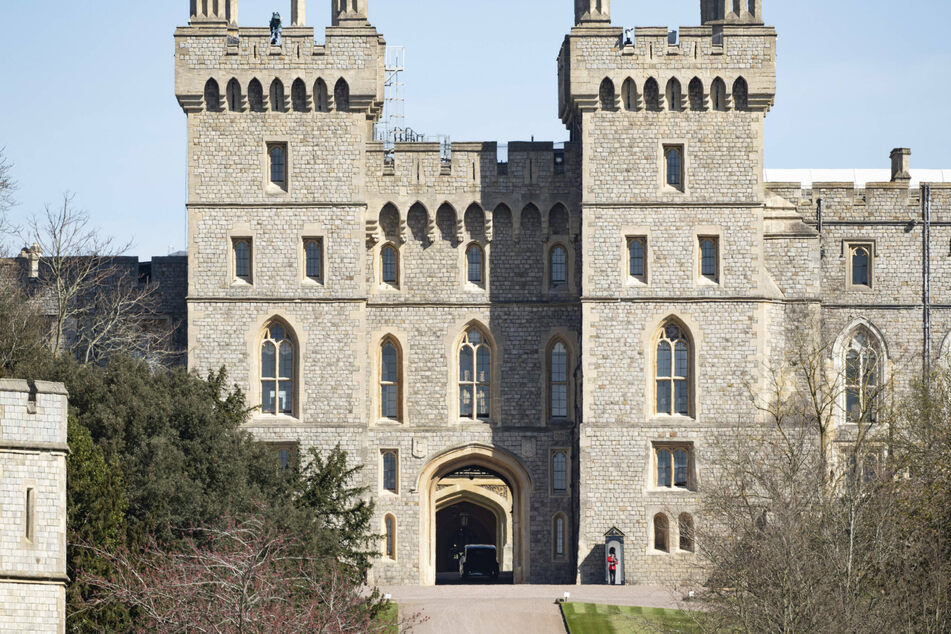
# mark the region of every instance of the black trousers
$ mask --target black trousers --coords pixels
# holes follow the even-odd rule
[[[615,585],[616,583],[616,570],[609,570],[610,580],[610,585]]]

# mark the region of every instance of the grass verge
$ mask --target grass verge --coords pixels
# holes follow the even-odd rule
[[[378,631],[388,634],[398,634],[399,630],[399,624],[398,605],[391,601],[376,617],[375,622],[380,628]]]
[[[624,606],[617,606],[586,603],[563,603],[560,607],[571,634],[635,634],[665,632],[692,634],[700,631],[692,615],[678,610]]]

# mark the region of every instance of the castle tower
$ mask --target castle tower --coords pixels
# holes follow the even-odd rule
[[[699,447],[730,424],[750,423],[757,417],[742,386],[756,377],[769,350],[764,342],[772,319],[780,320],[770,302],[781,296],[764,269],[763,128],[775,91],[775,30],[762,25],[760,2],[701,2],[702,25],[680,28],[679,35],[666,27],[636,27],[632,41],[625,41],[622,28],[597,20],[594,2],[575,2],[576,25],[564,41],[559,58],[560,115],[582,152],[582,279],[583,419],[579,455],[582,487],[579,514],[579,581],[604,582],[602,559],[590,556],[614,525],[639,532],[626,538],[637,544],[651,544],[648,551],[630,555],[624,572],[628,582],[678,583],[690,577],[689,541],[677,548],[677,526],[690,527],[699,502],[696,482],[707,473]],[[634,473],[637,479],[605,501],[603,482],[607,473]],[[681,480],[661,482],[667,458],[680,462]]]
[[[67,396],[62,384],[3,379],[0,383],[0,499],[4,500],[0,508],[0,632],[65,632],[66,546],[66,514]]]
[[[334,26],[364,26],[368,24],[368,11],[367,4],[368,0],[332,0],[332,17],[331,24]]]

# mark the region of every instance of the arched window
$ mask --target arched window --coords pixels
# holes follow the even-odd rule
[[[733,88],[733,95],[734,109],[742,111],[748,110],[748,85],[746,81],[743,77],[739,77],[735,82]]]
[[[650,111],[660,111],[660,101],[659,86],[656,80],[651,77],[645,82],[644,89],[644,94],[645,108]]]
[[[484,255],[481,247],[477,244],[473,242],[468,248],[466,252],[467,270],[467,278],[468,282],[478,285],[482,285],[484,280]]]
[[[554,419],[563,419],[568,418],[568,355],[567,348],[562,341],[557,341],[550,347],[549,360],[549,392],[550,416]]]
[[[679,190],[683,190],[683,146],[664,146],[665,170],[665,180],[667,185]]]
[[[383,490],[393,493],[398,493],[398,455],[396,450],[384,450],[382,453],[382,464]]]
[[[398,346],[392,339],[387,339],[382,342],[380,353],[380,414],[382,418],[398,421],[401,417],[401,392],[402,384],[400,356]]]
[[[306,238],[304,242],[305,268],[305,274],[307,279],[317,282],[322,282],[322,240],[318,238]]]
[[[564,515],[560,513],[554,517],[552,534],[553,542],[553,555],[555,559],[561,559],[565,557],[566,551],[566,519]]]
[[[396,520],[394,516],[388,513],[385,518],[385,554],[386,558],[395,561],[396,559]]]
[[[567,284],[568,276],[568,272],[567,268],[568,258],[567,250],[562,245],[556,245],[551,249],[550,256],[551,286],[558,287]]]
[[[700,111],[704,109],[704,87],[702,81],[695,76],[691,81],[688,88],[690,107],[692,111]]]
[[[212,78],[207,81],[204,90],[204,98],[206,110],[213,112],[219,111],[221,106],[220,91],[219,86],[216,80]]]
[[[294,402],[295,360],[295,347],[285,327],[279,323],[271,323],[265,330],[261,348],[261,376],[262,414],[293,414]]]
[[[660,551],[669,552],[669,541],[668,537],[669,529],[669,523],[667,517],[662,513],[655,515],[653,520],[654,528],[654,549]]]
[[[871,337],[863,328],[852,336],[845,354],[845,384],[846,390],[845,401],[847,420],[851,422],[875,422],[877,415],[876,403],[881,383],[881,356]]]
[[[302,79],[298,78],[292,83],[292,107],[295,112],[308,112],[306,87]]]
[[[329,112],[329,98],[327,86],[323,79],[318,78],[315,83],[314,90],[314,94],[315,110],[318,112]]]
[[[228,107],[231,112],[241,112],[243,109],[242,100],[241,86],[237,79],[232,78],[227,85],[227,97]]]
[[[380,253],[381,267],[381,281],[385,284],[395,287],[399,287],[399,262],[398,253],[395,247],[391,243],[383,246]]]
[[[274,112],[285,112],[285,93],[283,83],[278,79],[274,79],[271,85],[269,94],[270,100],[270,110]]]
[[[459,414],[461,418],[480,419],[485,419],[490,417],[491,379],[491,350],[488,342],[482,333],[474,327],[467,330],[461,344],[459,352]]]
[[[599,93],[601,110],[615,110],[616,97],[615,88],[613,82],[610,78],[605,78],[601,83]]]
[[[669,321],[661,330],[656,350],[656,413],[661,414],[690,416],[690,344],[680,325]]]
[[[250,81],[248,94],[249,104],[251,111],[260,113],[265,111],[263,88],[259,80],[255,78]]]
[[[849,247],[850,254],[851,284],[854,286],[860,286],[871,287],[872,255],[872,244],[851,244]]]
[[[340,78],[335,85],[334,96],[335,107],[338,112],[349,112],[350,108],[350,91],[348,83],[342,78]]]
[[[684,513],[679,516],[678,524],[679,532],[679,549],[682,551],[693,552],[695,548],[694,527],[693,519],[688,513]]]
[[[717,77],[713,82],[711,86],[711,99],[713,109],[717,111],[727,111],[727,100],[726,87],[725,83],[721,78]]]
[[[683,107],[682,104],[682,89],[681,84],[678,79],[673,78],[668,81],[666,92],[666,98],[669,110],[674,111],[681,111]]]
[[[635,111],[637,108],[637,90],[635,82],[631,78],[627,78],[622,85],[622,96],[625,110],[630,111]]]
[[[239,280],[242,280],[250,283],[251,279],[252,259],[251,240],[247,238],[239,238],[233,240],[234,277]]]
[[[284,146],[280,144],[272,144],[269,149],[269,166],[270,182],[278,187],[285,188],[287,180],[286,167],[286,151]]]

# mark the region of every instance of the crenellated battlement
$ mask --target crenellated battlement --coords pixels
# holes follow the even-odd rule
[[[333,26],[326,28],[324,44],[315,43],[315,29],[304,26],[305,0],[293,0],[292,25],[282,28],[278,36],[269,28],[238,28],[231,18],[237,11],[237,0],[229,0],[227,10],[210,10],[224,5],[224,0],[206,10],[192,2],[192,18],[188,26],[177,29],[175,36],[176,94],[185,113],[209,112],[363,112],[371,121],[378,119],[382,111],[383,97],[385,40],[366,20],[366,1],[362,0],[354,11],[334,6]]]

